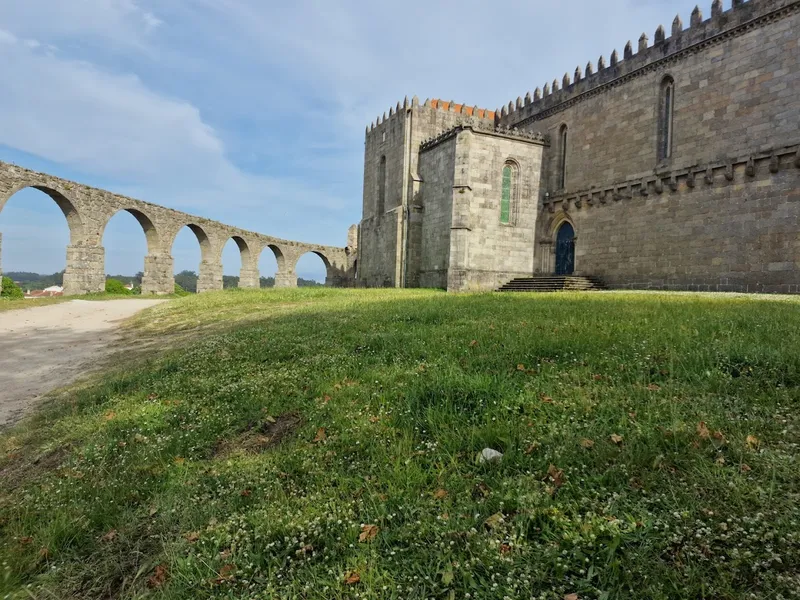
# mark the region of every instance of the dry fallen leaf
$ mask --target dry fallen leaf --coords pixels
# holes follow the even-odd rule
[[[500,545],[500,552],[502,555],[506,555],[512,552],[512,548],[509,544],[505,543],[504,543]]]
[[[580,444],[583,448],[587,449],[591,449],[595,444],[594,440],[586,439],[585,438],[581,440]]]
[[[190,532],[184,535],[184,537],[188,542],[193,543],[197,541],[200,537],[200,533],[197,531],[193,531],[195,532]]]
[[[442,500],[448,496],[448,492],[443,489],[439,489],[434,493],[433,497],[438,500]]]
[[[718,456],[715,461],[717,465],[722,466],[725,464],[725,458],[722,456]]]
[[[116,416],[116,413],[113,411],[109,411],[104,415],[104,419],[107,421],[113,420]]]
[[[760,443],[760,442],[758,438],[752,435],[748,435],[746,439],[746,443],[749,448],[753,449],[758,447]]]
[[[504,516],[502,512],[499,512],[494,514],[487,518],[484,524],[488,529],[495,529],[501,525],[505,522]]]
[[[516,368],[518,372],[519,371],[525,371],[525,365],[520,363],[521,364],[518,364]]]
[[[622,436],[615,433],[610,436],[611,441],[616,444],[619,445],[623,442],[623,438]]]
[[[547,473],[548,476],[553,483],[556,490],[562,486],[565,480],[563,470],[559,469],[554,465],[550,463]]]
[[[647,388],[649,391],[658,391],[660,390],[660,386],[654,383],[652,383],[648,385]]]
[[[109,542],[113,540],[117,537],[117,531],[118,530],[112,529],[101,537],[101,541],[105,542]]]
[[[698,423],[696,428],[698,436],[703,439],[709,439],[711,434],[705,422],[702,421]]]
[[[542,402],[549,404],[553,404],[554,403],[553,398],[543,394],[540,396]]]
[[[317,432],[315,437],[313,440],[314,443],[318,443],[324,441],[327,437],[326,430],[324,427],[320,427]]]
[[[148,587],[153,588],[157,588],[162,586],[165,582],[167,578],[168,572],[166,566],[162,565],[156,566],[154,573],[148,578],[147,583]]]
[[[251,490],[247,489],[240,491],[240,495],[243,497],[248,497],[252,494]]]
[[[177,465],[183,465],[185,462],[185,458],[181,457],[175,457],[174,459],[174,463]]]
[[[740,470],[742,473],[746,473],[751,471],[752,470],[750,466],[744,463],[743,463],[740,468]]]
[[[232,581],[234,577],[234,573],[236,569],[235,565],[231,564],[224,564],[218,573],[218,576],[212,581],[216,584],[219,585],[226,582]]]
[[[374,423],[378,423],[380,421],[380,417],[376,416],[373,416],[369,418],[369,421],[374,424]]]
[[[540,443],[538,442],[533,442],[524,451],[526,455],[530,455],[540,447]]]
[[[579,597],[577,593],[571,593],[564,596],[564,600],[579,600]]]
[[[345,585],[352,585],[356,584],[360,582],[360,576],[357,572],[353,571],[348,573],[344,581]]]
[[[478,341],[473,339],[470,343],[469,346],[473,348],[477,346],[478,345]]]
[[[379,529],[377,525],[371,524],[362,525],[361,530],[359,537],[359,542],[362,543],[367,542],[373,539],[377,536]]]

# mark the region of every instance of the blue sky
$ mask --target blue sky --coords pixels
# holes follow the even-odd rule
[[[400,2],[298,0],[292,3],[263,0],[0,0],[0,159],[283,238],[344,246],[348,226],[361,218],[364,127],[405,96],[436,97],[494,109],[585,64],[637,40],[643,31],[652,39],[658,23],[668,27],[678,12],[687,26],[695,3],[684,0],[573,0],[567,3],[536,0]],[[52,201],[37,191],[27,190],[14,195],[0,214],[3,269],[54,272],[64,267],[68,233],[65,220]],[[143,232],[131,216],[121,212],[111,221],[104,237],[108,273],[131,274],[142,269],[146,248]],[[197,269],[200,257],[197,242],[186,229],[175,243],[176,270]],[[298,266],[300,277],[323,279],[325,271],[319,258],[307,254]],[[225,274],[237,274],[240,262],[232,241],[223,254]],[[275,260],[266,252],[261,260],[262,275],[274,274]],[[710,1],[700,9],[710,15]]]

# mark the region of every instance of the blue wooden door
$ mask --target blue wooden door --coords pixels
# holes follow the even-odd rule
[[[566,221],[558,230],[556,242],[556,275],[571,275],[574,271],[575,245],[575,236],[573,226]]]

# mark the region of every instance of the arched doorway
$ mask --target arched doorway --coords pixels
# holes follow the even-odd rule
[[[555,270],[557,275],[570,275],[574,273],[575,251],[575,234],[573,226],[568,222],[564,222],[558,230],[556,238],[556,261]]]

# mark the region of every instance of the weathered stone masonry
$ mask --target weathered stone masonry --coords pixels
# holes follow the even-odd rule
[[[600,276],[613,287],[785,292],[800,293],[800,2],[796,0],[735,0],[727,11],[720,0],[714,0],[708,20],[697,7],[690,17],[688,29],[677,16],[669,34],[660,26],[651,40],[645,33],[607,61],[603,57],[493,112],[437,101],[405,103],[367,129],[363,220],[360,227],[359,280],[360,285],[429,285],[451,289],[489,289],[506,277],[554,272],[557,233],[566,222],[574,227],[574,273]],[[521,167],[515,203],[518,219],[499,228],[501,172],[508,159]],[[467,137],[491,139],[505,135],[508,145],[488,144],[479,159],[471,148],[459,154],[455,148]],[[386,156],[386,204],[380,212],[376,202],[377,162]],[[517,139],[539,135],[538,154],[526,155]],[[666,125],[664,90],[669,82],[670,116]],[[452,261],[454,249],[461,253],[460,266]],[[663,142],[668,130],[668,153],[662,156]],[[432,149],[422,141],[442,138]],[[494,133],[480,136],[475,132],[492,128]],[[472,181],[484,183],[477,194]]]
[[[119,211],[126,211],[133,215],[141,225],[147,239],[148,253],[145,259],[142,294],[168,294],[174,291],[174,265],[171,249],[176,236],[185,225],[196,235],[201,248],[201,263],[199,267],[198,292],[223,289],[222,250],[229,239],[233,239],[239,248],[242,263],[238,287],[257,288],[260,284],[258,262],[262,251],[273,251],[277,261],[276,287],[293,287],[297,285],[295,266],[302,255],[310,251],[321,257],[327,269],[326,286],[351,286],[355,267],[356,249],[350,245],[344,248],[309,244],[275,238],[225,225],[221,223],[22,168],[0,161],[0,212],[13,193],[29,187],[42,191],[53,199],[65,215],[70,231],[70,243],[67,249],[67,263],[64,278],[65,294],[71,295],[103,291],[105,286],[105,252],[102,245],[103,233],[108,221]],[[355,234],[350,234],[348,244],[355,243]]]

